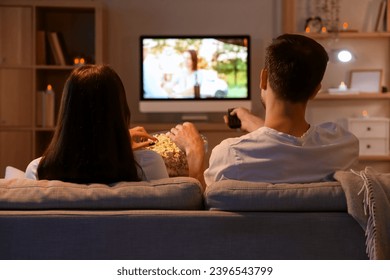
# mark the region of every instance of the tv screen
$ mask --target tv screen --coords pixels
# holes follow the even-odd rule
[[[249,81],[250,73],[250,38],[247,34],[238,36],[140,36],[141,60],[141,87],[140,106],[141,112],[176,111],[184,112],[205,111],[225,111],[227,106],[231,105],[235,102],[244,101],[247,106],[250,99]],[[221,101],[226,101],[226,107],[222,105]],[[193,104],[200,105],[195,109]]]

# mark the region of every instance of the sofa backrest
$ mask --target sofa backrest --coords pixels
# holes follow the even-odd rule
[[[68,183],[60,181],[36,180],[15,178],[13,179],[0,179],[0,210],[16,210],[20,209],[27,210],[62,209],[86,209],[90,210],[115,209],[144,209],[179,210],[194,210],[203,209],[202,187],[196,179],[185,177],[176,177],[144,182],[119,182],[111,185],[97,184],[80,184]]]
[[[205,208],[211,210],[238,211],[346,211],[347,207],[345,195],[343,190],[339,182],[325,182],[298,184],[276,184],[252,182],[246,182],[231,180],[223,180],[214,183],[207,187],[204,194],[205,202]]]
[[[346,211],[347,207],[345,195],[339,182],[327,182],[296,184],[275,184],[227,180],[220,181],[208,186],[203,195],[201,185],[197,180],[187,177],[174,177],[146,182],[121,182],[110,185],[96,184],[87,185],[45,180],[38,181],[24,178],[0,179],[0,210],[36,210],[59,209],[98,210],[134,209],[183,210],[202,210],[200,209],[232,211]]]

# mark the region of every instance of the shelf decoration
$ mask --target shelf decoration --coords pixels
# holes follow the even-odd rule
[[[55,125],[55,94],[51,85],[49,83],[45,91],[38,91],[37,108],[37,126],[46,127],[54,127]]]
[[[351,70],[350,83],[351,88],[352,88],[359,91],[359,92],[370,93],[377,93],[381,92],[382,69],[373,69],[371,70]]]
[[[340,85],[336,88],[330,88],[328,89],[328,93],[332,95],[343,95],[358,94],[359,92],[354,89],[352,89],[348,88],[344,81],[341,81]]]
[[[369,114],[367,110],[363,110],[362,113],[362,118],[369,118]]]
[[[309,17],[306,21],[305,28],[305,33],[314,33],[339,32],[339,17],[340,5],[339,1],[335,0],[317,0],[314,5],[312,1],[307,1],[307,8],[309,13]]]
[[[76,57],[75,59],[74,57],[73,64],[76,66],[81,66],[85,64],[86,62],[86,60],[82,57]]]

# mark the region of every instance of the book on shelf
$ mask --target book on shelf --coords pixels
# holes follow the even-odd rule
[[[36,64],[39,65],[46,65],[47,63],[47,59],[46,54],[47,56],[46,47],[46,36],[45,31],[39,30],[38,29],[36,36]]]
[[[61,49],[65,59],[66,64],[69,65],[73,65],[73,60],[70,55],[67,46],[66,41],[62,32],[57,32],[57,35]]]
[[[377,32],[386,31],[385,26],[385,19],[387,7],[387,0],[382,0],[379,5],[378,13],[377,15],[375,27],[374,31]]]
[[[385,21],[386,31],[389,32],[390,32],[390,0],[387,1],[386,10]]]
[[[62,48],[59,37],[57,32],[48,32],[47,36],[49,43],[54,59],[55,64],[58,65],[66,65],[66,61],[63,49]]]

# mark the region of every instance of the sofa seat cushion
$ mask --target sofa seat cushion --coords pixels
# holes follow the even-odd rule
[[[204,193],[205,201],[205,208],[211,210],[238,211],[347,211],[345,194],[339,182],[326,182],[295,184],[275,184],[256,182],[247,182],[232,180],[222,180],[209,185]]]
[[[25,210],[52,209],[144,209],[187,210],[203,209],[202,187],[198,181],[192,178],[186,177],[176,177],[149,181],[135,182],[119,182],[111,185],[97,184],[88,184],[90,185],[70,183],[54,180],[41,180],[21,179],[17,178],[11,179],[0,179],[0,209],[10,209],[14,210],[21,209]]]

